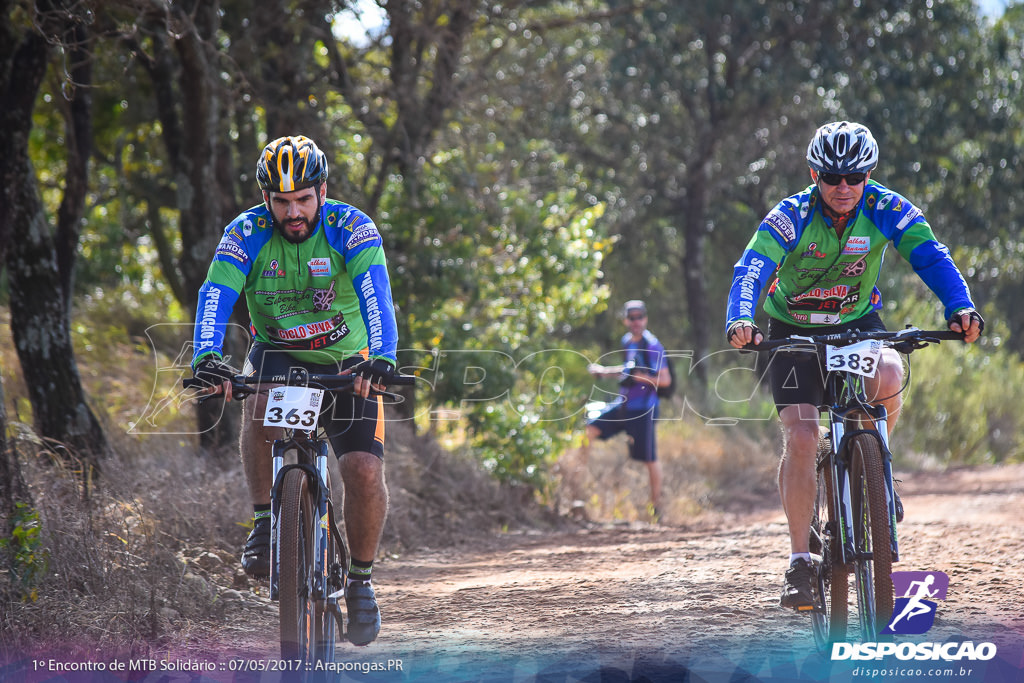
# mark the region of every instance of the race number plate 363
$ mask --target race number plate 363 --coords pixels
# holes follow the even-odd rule
[[[316,426],[324,391],[320,389],[312,389],[304,387],[278,387],[270,390],[263,423],[267,427],[279,427],[311,430]]]
[[[828,371],[843,371],[850,372],[868,377],[874,377],[877,371],[877,367],[883,348],[881,342],[874,340],[866,340],[848,346],[840,347],[828,346],[826,350],[826,362]]]

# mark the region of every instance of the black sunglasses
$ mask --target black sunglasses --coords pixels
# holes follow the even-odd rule
[[[626,317],[630,321],[637,321],[642,320],[646,318],[646,314],[642,314],[638,315],[631,315]]]
[[[818,176],[823,182],[831,186],[838,186],[844,179],[849,187],[859,185],[867,178],[867,173],[854,173],[845,175],[830,173],[822,173]]]

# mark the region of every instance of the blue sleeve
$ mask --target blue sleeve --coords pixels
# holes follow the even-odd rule
[[[382,357],[397,365],[397,325],[389,278],[385,265],[373,265],[363,274],[354,279],[353,284],[359,299],[360,310],[367,329],[369,353],[370,357]]]
[[[665,365],[665,357],[666,351],[664,345],[659,341],[654,341],[656,342],[649,347],[651,353],[650,360],[653,366],[651,369],[652,374],[658,374]]]
[[[803,231],[809,220],[804,208],[811,200],[813,191],[810,187],[801,193],[787,198],[775,206],[762,220],[735,266],[727,304],[726,329],[737,320],[747,320],[753,322],[756,308],[763,289],[771,280],[779,264],[783,262],[788,254],[799,242]]]
[[[920,244],[910,254],[909,261],[914,271],[936,295],[945,306],[945,316],[947,320],[957,311],[964,308],[974,308],[968,285],[953,260],[946,246],[938,242],[933,241]]]
[[[947,321],[958,309],[974,307],[967,284],[952,258],[947,247],[937,240],[931,227],[924,217],[922,211],[900,195],[890,191],[885,203],[879,202],[880,219],[877,224],[885,236],[892,241],[897,249],[908,261],[915,272],[944,305]]]
[[[194,333],[192,368],[204,357],[210,355],[222,356],[227,323],[253,264],[243,233],[252,233],[251,211],[241,215],[228,225],[217,247],[205,281],[199,291]]]
[[[362,317],[367,331],[369,356],[386,359],[397,365],[397,324],[382,238],[376,226],[370,218],[356,209],[350,207],[341,223],[343,229],[338,232],[338,239],[343,239],[342,252],[356,292]]]
[[[193,369],[202,358],[212,354],[222,358],[227,323],[240,293],[229,287],[215,284],[208,280],[200,288],[194,332],[194,351],[191,365]]]
[[[726,328],[737,320],[754,320],[755,309],[764,288],[773,276],[778,264],[766,255],[760,253],[753,248],[747,248],[734,267],[734,274],[728,297]]]

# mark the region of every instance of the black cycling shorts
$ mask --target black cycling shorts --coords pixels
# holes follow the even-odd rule
[[[824,387],[825,369],[823,360],[819,355],[811,353],[799,354],[769,352],[768,369],[770,386],[777,411],[794,404],[810,404],[820,408],[824,398]],[[777,339],[795,335],[816,335],[840,333],[856,329],[863,332],[887,330],[877,312],[872,312],[856,320],[842,324],[810,328],[794,326],[773,318],[769,324],[768,339]]]
[[[320,422],[337,456],[356,451],[369,452],[383,459],[385,435],[385,422],[382,398],[378,396],[366,399],[347,392],[334,392],[325,396],[325,403]],[[243,373],[247,375],[266,375],[287,374],[290,367],[302,367],[312,374],[335,374],[363,361],[362,356],[354,356],[337,363],[325,357],[326,364],[299,361],[285,351],[267,343],[255,342],[250,351]],[[263,416],[259,414],[252,419],[262,420]]]

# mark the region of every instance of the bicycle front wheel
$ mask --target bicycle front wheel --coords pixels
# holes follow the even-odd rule
[[[316,640],[314,596],[313,592],[315,568],[315,543],[317,522],[307,476],[303,470],[297,468],[286,471],[280,492],[281,497],[278,546],[280,554],[279,583],[279,608],[281,655],[284,660],[298,660],[305,663],[314,661]]]
[[[855,574],[861,637],[864,642],[877,642],[879,632],[887,626],[893,610],[892,551],[889,515],[882,458],[878,440],[872,434],[860,434],[852,438],[849,448],[850,459],[851,499],[854,526],[853,532],[856,555],[853,568]]]
[[[843,641],[846,637],[848,614],[848,568],[842,561],[840,529],[841,523],[836,505],[837,498],[833,493],[832,468],[827,465],[819,468],[814,513],[811,532],[811,550],[821,556],[817,574],[817,605],[812,614],[812,629],[817,647],[823,652],[827,652],[832,643]]]

